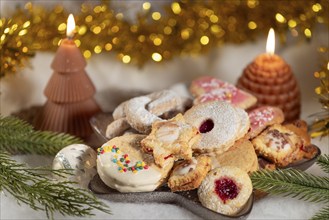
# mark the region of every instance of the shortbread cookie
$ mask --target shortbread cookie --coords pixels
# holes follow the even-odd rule
[[[230,149],[223,153],[218,153],[214,152],[207,154],[211,158],[212,164],[212,168],[219,168],[225,166],[232,166],[237,167],[243,170],[248,173],[258,170],[258,159],[253,146],[252,143],[248,140],[240,140],[235,143]]]
[[[160,121],[153,123],[152,128],[152,132],[141,142],[143,150],[146,152],[152,152],[155,159],[156,164],[162,167],[166,162],[167,158],[173,158],[174,160],[183,159],[188,160],[192,158],[192,150],[191,146],[200,139],[200,134],[196,128],[186,123],[182,114],[178,114],[178,115],[171,119],[167,121]]]
[[[180,161],[175,164],[172,172],[170,176],[168,181],[168,185],[172,192],[179,191],[183,191],[192,190],[198,188],[202,181],[210,170],[211,168],[211,161],[209,157],[205,155],[201,155],[197,157],[190,160]]]
[[[210,76],[204,76],[194,80],[191,84],[190,89],[193,96],[195,96],[194,104],[196,105],[202,103],[216,100],[219,101],[224,101],[228,102],[237,107],[241,108],[246,109],[256,104],[257,100],[254,96],[237,88],[233,85]]]
[[[224,152],[230,148],[233,145],[237,138],[239,134],[240,130],[240,125],[241,121],[239,115],[234,107],[228,103],[221,101],[214,101],[210,102],[204,103],[194,106],[185,113],[184,117],[187,123],[191,124],[193,126],[198,128],[201,135],[201,140],[195,143],[192,147],[193,150],[197,152],[210,152],[215,151]]]
[[[299,149],[303,144],[303,140],[299,137],[292,131],[282,125],[278,124],[275,124],[269,127],[258,136],[252,140],[254,146],[257,154],[267,159],[272,162],[281,167],[286,166],[291,163],[295,160],[300,157],[299,153]]]
[[[233,215],[238,213],[242,209],[249,199],[252,192],[252,184],[248,174],[244,171],[236,167],[228,166],[217,168],[211,170],[201,184],[198,190],[198,196],[201,204],[207,208],[219,213],[227,215]]]
[[[104,144],[102,147],[98,148],[97,165],[97,170],[100,177],[104,183],[108,186],[121,192],[146,192],[153,191],[163,183],[172,167],[174,162],[173,160],[168,160],[165,166],[161,168],[154,163],[154,159],[152,155],[144,153],[141,150],[140,142],[146,135],[135,135],[129,135],[117,137]]]
[[[283,122],[284,120],[284,115],[281,109],[276,107],[268,106],[263,106],[258,108],[251,110],[248,114],[250,122],[250,130],[247,135],[247,138],[250,139],[254,138],[264,130],[265,130],[267,126],[269,126],[273,124],[279,124]]]

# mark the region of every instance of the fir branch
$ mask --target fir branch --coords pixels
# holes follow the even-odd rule
[[[329,206],[328,206],[324,208],[323,208],[317,213],[315,213],[317,214],[310,219],[311,220],[327,220],[329,216]]]
[[[251,178],[254,188],[267,192],[271,194],[295,197],[306,201],[315,202],[329,202],[329,178],[325,177],[318,177],[298,170],[292,169],[287,169],[283,170],[276,170],[274,171],[262,170],[252,173]]]
[[[325,172],[329,174],[329,155],[320,155],[318,158],[317,163],[322,169]]]
[[[60,150],[64,147],[71,144],[76,143],[83,143],[79,138],[66,134],[62,133],[58,133],[46,131],[38,131],[34,130],[32,126],[26,122],[19,119],[15,117],[11,116],[4,117],[0,116],[0,151],[6,151],[12,154],[21,153],[30,153],[52,155],[56,154]]]
[[[79,188],[73,187],[74,182],[64,181],[66,182],[58,182],[51,180],[45,172],[49,174],[62,176],[66,174],[70,174],[70,172],[65,170],[54,170],[43,168],[27,168],[24,164],[20,164],[10,158],[8,154],[0,151],[0,191],[5,190],[11,194],[20,202],[29,205],[32,209],[45,211],[48,218],[53,218],[53,213],[57,211],[63,215],[76,216],[81,216],[79,217],[94,215],[91,211],[97,209],[106,213],[110,214],[109,208],[86,190]]]

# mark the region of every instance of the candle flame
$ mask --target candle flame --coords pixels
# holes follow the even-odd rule
[[[66,34],[68,38],[73,38],[74,34],[75,26],[75,22],[74,18],[72,14],[70,14],[67,20],[67,27]]]
[[[329,63],[328,61],[327,68],[329,71]]]
[[[266,45],[266,52],[271,55],[273,55],[275,50],[275,34],[273,29],[272,27],[269,31]]]

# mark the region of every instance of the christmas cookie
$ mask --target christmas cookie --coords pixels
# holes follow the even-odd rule
[[[219,213],[227,215],[233,215],[239,212],[244,206],[248,200],[252,192],[252,184],[248,174],[244,171],[236,167],[228,166],[224,166],[226,167],[217,168],[210,171],[202,182],[198,190],[198,196],[201,204],[207,208]]]
[[[237,107],[246,109],[256,104],[257,100],[254,96],[237,88],[233,85],[210,76],[204,76],[199,78],[192,81],[190,88],[191,93],[195,97],[194,104],[196,105],[202,103],[216,100],[219,101],[224,101],[228,102]]]
[[[186,120],[186,122],[199,129],[199,131],[201,134],[201,139],[192,146],[192,149],[197,152],[210,152],[215,151],[224,152],[230,148],[234,143],[237,139],[240,134],[241,119],[236,109],[230,104],[226,102],[220,101],[213,101],[211,102],[203,103],[192,107],[192,108],[185,112],[184,117]]]
[[[237,167],[243,170],[248,173],[258,170],[258,159],[253,146],[251,142],[248,140],[240,140],[235,143],[230,149],[223,153],[218,153],[214,152],[207,154],[211,158],[212,164],[212,168],[216,168],[226,166],[232,166]]]
[[[109,139],[111,139],[115,137],[120,136],[127,130],[131,128],[130,124],[127,121],[125,117],[123,117],[116,120],[115,120],[107,126],[106,133],[106,137]]]
[[[146,152],[152,152],[156,163],[157,164],[162,167],[166,164],[166,160],[170,158],[175,160],[182,159],[188,160],[192,158],[192,150],[191,146],[200,139],[199,131],[194,127],[186,123],[182,114],[178,114],[178,115],[171,119],[167,121],[158,121],[153,124],[151,133],[141,142],[143,150]]]
[[[168,185],[172,192],[179,191],[183,191],[192,190],[198,188],[202,181],[205,177],[211,168],[210,160],[209,156],[201,155],[199,156],[190,160],[180,161],[176,163],[168,181]]]
[[[283,122],[284,120],[284,115],[281,109],[276,107],[267,106],[263,106],[252,110],[248,113],[249,118],[250,122],[250,129],[247,135],[247,138],[251,139],[255,137],[259,134],[269,126],[273,124],[279,124]]]
[[[144,153],[141,150],[140,142],[146,136],[134,134],[132,135],[128,135],[117,137],[104,144],[102,147],[98,148],[97,165],[97,170],[100,177],[104,183],[108,186],[121,192],[146,192],[153,191],[161,185],[167,177],[167,176],[173,165],[173,160],[167,162],[165,166],[161,168],[154,163],[154,159],[152,155]]]
[[[284,126],[279,124],[275,124],[269,127],[258,136],[252,140],[255,149],[257,154],[267,159],[272,162],[281,167],[286,166],[291,163],[296,159],[301,157],[299,148],[303,146],[303,140],[292,131]]]

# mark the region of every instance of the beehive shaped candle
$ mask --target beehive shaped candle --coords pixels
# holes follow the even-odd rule
[[[275,106],[281,108],[285,115],[285,121],[288,122],[295,120],[299,118],[301,106],[300,101],[301,97],[299,88],[295,76],[294,76],[290,67],[280,56],[273,54],[261,54],[251,63],[244,69],[242,74],[237,83],[237,87],[238,87],[252,94],[258,98],[257,106],[268,105]]]

